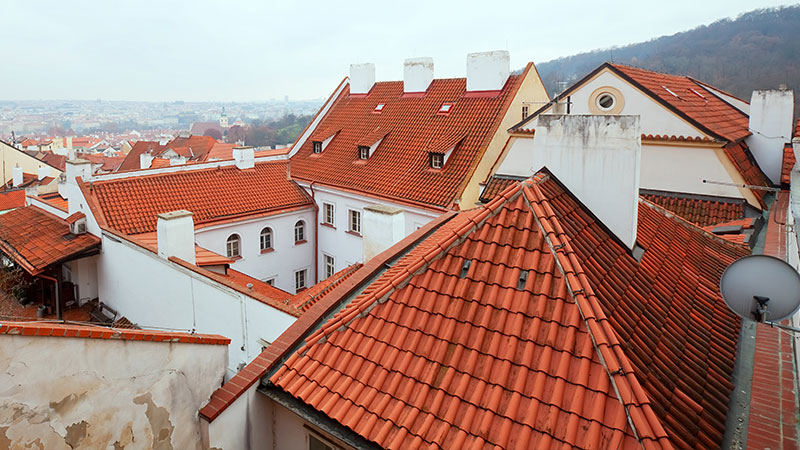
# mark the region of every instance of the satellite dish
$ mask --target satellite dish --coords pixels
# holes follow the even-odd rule
[[[720,282],[720,292],[728,307],[737,314],[742,317],[761,322],[768,321],[779,321],[792,316],[800,306],[800,274],[791,266],[783,260],[768,255],[751,255],[742,258],[729,265],[722,275]]]

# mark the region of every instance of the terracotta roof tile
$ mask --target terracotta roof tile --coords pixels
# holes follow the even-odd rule
[[[756,162],[749,149],[744,142],[733,144],[729,144],[724,147],[725,152],[741,174],[747,184],[757,186],[769,187],[771,184],[766,177]],[[756,196],[762,208],[766,207],[764,199],[767,191],[756,189],[750,189],[751,193]]]
[[[630,79],[654,96],[715,135],[731,142],[736,142],[750,135],[748,118],[745,114],[707,90],[705,86],[685,76],[670,75],[618,64],[609,65]]]
[[[43,337],[81,338],[96,339],[131,340],[173,343],[183,343],[217,345],[230,345],[230,339],[219,335],[170,332],[125,328],[115,328],[87,325],[67,324],[48,322],[12,322],[2,321],[0,325],[0,334],[9,335],[19,335]]]
[[[237,271],[229,268],[227,271],[227,277],[233,282],[248,289],[251,289],[266,297],[286,303],[288,299],[293,295],[267,283]]]
[[[287,180],[287,161],[256,163],[253,169],[241,170],[233,166],[129,177],[113,180],[95,181],[88,192],[96,201],[109,226],[123,233],[132,234],[156,231],[157,214],[183,209],[193,212],[193,218],[196,225],[248,215],[280,212],[291,208],[311,206],[311,199],[295,182]]]
[[[296,294],[289,299],[289,304],[305,312],[341,283],[347,279],[364,265],[360,263],[356,263],[341,270],[330,277],[303,291]]]
[[[494,199],[498,194],[506,190],[508,187],[525,179],[524,177],[509,176],[501,175],[494,175],[489,178],[479,198],[480,202],[487,203]]]
[[[55,208],[68,213],[68,201],[57,193],[50,193],[48,194],[39,195],[37,198],[43,202]]]
[[[783,158],[783,162],[781,178],[781,184],[786,185],[791,184],[791,172],[795,166],[796,160],[794,153],[792,144],[786,144],[784,148]]]
[[[441,208],[447,207],[460,193],[464,179],[470,176],[521,83],[522,75],[509,77],[502,91],[487,97],[470,97],[466,95],[466,82],[465,78],[433,80],[425,95],[403,96],[403,82],[377,82],[367,95],[349,95],[349,87],[342,91],[316,129],[292,158],[292,176],[302,179]],[[437,142],[443,142],[454,136],[465,137],[458,144],[441,171],[429,171],[428,150]],[[365,161],[357,160],[357,145],[371,145],[388,132],[369,159]],[[312,152],[313,141],[322,141],[337,133],[320,155]],[[448,115],[436,114],[444,102],[455,103]],[[380,114],[373,113],[377,104],[385,104]]]
[[[0,216],[0,251],[9,256],[29,273],[38,274],[54,263],[67,260],[80,254],[98,249],[100,245],[100,238],[87,233],[78,235],[71,234],[67,222],[39,208],[32,206],[27,206],[10,211]]]
[[[306,337],[305,343],[270,379],[276,385],[384,448],[561,448],[641,448],[636,436],[652,448],[672,448],[618,340],[541,186],[527,181],[524,188],[512,187],[484,208],[465,212],[442,227],[403,258],[406,263],[391,268],[323,326]]]
[[[25,206],[26,202],[26,195],[25,190],[21,189],[0,192],[0,211],[4,211]]]
[[[712,200],[706,197],[702,198],[688,194],[684,194],[664,192],[642,191],[641,197],[662,207],[701,227],[712,225],[745,217],[745,204],[744,200],[721,198]]]
[[[139,141],[135,143],[119,167],[119,171],[133,170],[140,169],[140,155],[149,151],[153,157],[158,157],[170,149],[192,161],[205,161],[209,153],[217,142],[214,138],[206,136],[192,136],[188,137],[178,137],[163,145],[158,142],[152,141]]]
[[[52,153],[45,153],[41,158],[41,160],[49,165],[54,167],[62,171],[65,171],[67,157],[64,155],[60,155]]]

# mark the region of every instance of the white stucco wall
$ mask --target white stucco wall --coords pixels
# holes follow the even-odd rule
[[[318,265],[320,282],[325,276],[323,254],[332,255],[335,259],[335,270],[339,271],[352,264],[363,261],[363,238],[347,232],[349,226],[348,217],[348,210],[354,209],[362,212],[362,235],[364,231],[363,209],[367,206],[379,204],[402,209],[404,217],[404,231],[406,236],[421,226],[438,217],[441,213],[408,206],[351,193],[324,186],[314,185],[314,197],[320,211],[318,221],[323,222],[323,203],[330,203],[335,205],[335,228],[319,225],[319,252]],[[307,184],[299,183],[310,195],[311,192]]]
[[[197,412],[221,382],[225,371],[227,352],[224,345],[209,345],[100,339],[0,335],[0,418],[0,448],[41,448],[57,450],[76,448],[123,448],[160,448],[193,449],[201,445],[201,430]]]
[[[734,182],[720,160],[718,154],[713,148],[696,146],[684,147],[676,145],[651,145],[643,144],[642,149],[641,172],[641,188],[647,189],[738,198],[744,198],[737,187],[706,183],[702,180],[730,183]]]
[[[239,364],[251,361],[261,350],[258,338],[271,342],[295,321],[294,317],[213,281],[204,276],[186,269],[136,245],[103,232],[102,243],[102,252],[97,262],[99,298],[133,322],[145,327],[162,327],[223,335],[231,339],[229,350],[229,376],[234,374]]]
[[[703,137],[704,135],[686,122],[625,81],[606,69],[570,95],[572,104],[570,114],[593,114],[589,106],[590,95],[600,87],[610,86],[620,91],[624,99],[624,107],[616,114],[627,115],[641,115],[640,126],[643,134]]]
[[[92,257],[83,258],[65,263],[64,266],[69,269],[70,279],[64,278],[65,281],[69,281],[73,283],[77,286],[77,298],[81,305],[93,299],[98,297],[97,270],[97,260],[99,256],[90,256]]]
[[[611,116],[543,115],[534,119],[535,134],[533,139],[527,138],[515,139],[509,152],[497,171],[498,174],[514,175],[528,177],[543,167],[547,168],[613,232],[630,248],[635,244],[640,176],[640,130],[637,116]]]
[[[745,139],[754,157],[765,174],[773,183],[779,184],[782,168],[784,144],[791,141],[793,131],[796,123],[793,119],[794,109],[794,101],[793,90],[757,90],[752,93],[751,101],[749,126],[753,134]]]
[[[221,225],[209,226],[195,229],[196,244],[222,255],[226,255],[226,242],[228,237],[236,232],[241,238],[241,257],[230,266],[236,270],[263,281],[274,277],[276,287],[291,293],[295,292],[294,272],[307,268],[309,280],[313,280],[314,234],[315,213],[312,207],[303,210]],[[260,247],[260,232],[266,227],[271,227],[273,232],[273,251],[262,253]],[[294,226],[299,219],[306,222],[306,243],[294,244]],[[314,283],[309,281],[308,287]]]

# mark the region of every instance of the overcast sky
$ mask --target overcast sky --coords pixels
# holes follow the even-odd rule
[[[312,99],[327,96],[348,72],[350,62],[374,62],[378,80],[400,80],[404,57],[433,56],[436,77],[464,77],[467,52],[503,49],[510,50],[512,70],[521,67],[528,61],[540,62],[593,49],[620,46],[682,31],[755,9],[786,4],[778,1],[759,0],[579,1],[575,0],[541,1],[396,1],[383,3],[374,1],[224,1],[114,0],[68,1],[3,0],[0,40],[3,61],[0,66],[0,99],[88,99],[168,101],[259,101],[274,98]]]

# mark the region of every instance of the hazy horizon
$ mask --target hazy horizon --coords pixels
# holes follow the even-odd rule
[[[463,77],[467,52],[503,49],[510,52],[512,69],[592,50],[623,46],[681,32],[756,9],[786,4],[774,1],[732,1],[633,3],[618,1],[585,4],[573,0],[557,5],[534,2],[515,2],[500,6],[483,2],[436,3],[410,2],[379,5],[361,0],[344,6],[330,3],[274,4],[270,2],[213,2],[209,0],[166,4],[152,0],[126,4],[90,0],[75,2],[13,2],[5,6],[0,38],[11,44],[3,56],[14,64],[6,64],[1,76],[7,89],[0,101],[107,101],[263,103],[289,96],[291,101],[312,101],[326,98],[348,71],[349,63],[374,62],[377,80],[401,80],[403,60],[408,57],[433,56],[436,77]]]

